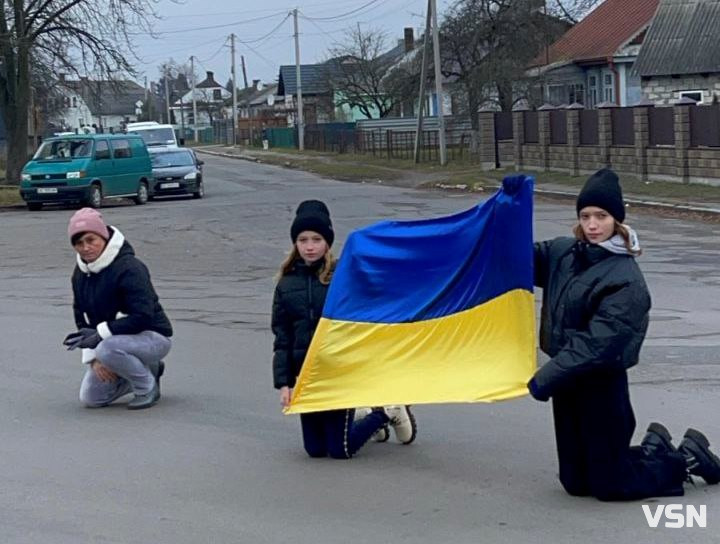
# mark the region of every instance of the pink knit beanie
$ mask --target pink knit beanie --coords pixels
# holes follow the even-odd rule
[[[110,234],[100,212],[94,209],[85,207],[74,213],[70,220],[68,227],[68,234],[71,242],[76,235],[87,232],[91,232],[96,234],[107,240],[110,238]]]

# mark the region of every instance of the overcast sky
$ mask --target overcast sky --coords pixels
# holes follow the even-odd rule
[[[291,4],[291,0],[184,0],[180,3],[162,0],[157,10],[163,18],[153,26],[161,38],[155,39],[148,36],[137,36],[135,53],[143,60],[137,67],[141,74],[151,80],[158,80],[158,65],[171,58],[180,63],[188,61],[191,55],[196,56],[196,70],[201,80],[207,70],[213,71],[218,82],[224,85],[230,77],[230,59],[229,34],[234,33],[236,37],[237,82],[242,87],[242,72],[240,66],[240,54],[245,57],[248,80],[259,79],[266,83],[276,81],[279,65],[295,63],[292,17],[285,18],[293,8],[297,7],[301,15],[299,19],[301,62],[307,64],[324,60],[327,50],[332,44],[343,40],[348,28],[361,24],[362,28],[382,29],[388,34],[388,49],[402,39],[404,26],[415,27],[417,37],[424,24],[424,16],[427,0],[305,0]],[[454,0],[437,0],[439,16]]]

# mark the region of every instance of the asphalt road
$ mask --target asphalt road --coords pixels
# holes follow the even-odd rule
[[[428,217],[466,209],[482,197],[328,181],[305,173],[235,160],[206,157],[206,199],[178,199],[141,205],[110,205],[102,210],[108,221],[122,230],[152,271],[154,283],[177,330],[163,383],[163,400],[151,410],[130,413],[121,405],[99,410],[84,409],[76,399],[83,368],[76,354],[63,351],[60,340],[73,328],[69,279],[74,257],[65,235],[71,209],[0,212],[0,430],[0,541],[4,543],[283,543],[539,543],[720,542],[720,487],[689,488],[685,498],[653,501],[651,505],[677,503],[707,506],[707,529],[649,529],[640,503],[610,504],[567,496],[558,485],[550,406],[525,399],[490,405],[417,406],[419,436],[415,445],[369,444],[351,461],[311,460],[303,453],[297,418],[282,415],[271,383],[269,313],[274,273],[290,245],[289,226],[299,200],[318,197],[329,203],[338,237],[337,251],[350,229],[381,219]],[[663,421],[678,438],[690,424],[704,430],[720,449],[719,391],[720,387],[720,274],[718,270],[720,234],[710,225],[629,213],[629,222],[638,229],[647,253],[640,260],[654,297],[651,327],[641,365],[631,372],[639,436],[651,419]],[[536,239],[566,234],[573,222],[573,205],[538,201],[536,208]]]

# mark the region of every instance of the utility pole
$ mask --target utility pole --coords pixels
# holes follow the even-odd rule
[[[233,148],[237,143],[236,132],[238,123],[237,112],[237,92],[236,73],[235,50],[235,35],[234,32],[231,36],[231,65],[233,105],[233,113],[232,117],[233,121],[233,127],[232,131],[233,139]]]
[[[242,71],[244,83],[244,88],[247,89],[248,87],[248,83],[246,70],[246,66],[245,62],[244,55],[241,55],[241,61]]]
[[[444,120],[443,103],[442,78],[440,62],[440,51],[438,22],[436,4],[436,0],[429,0],[432,8],[433,45],[434,53],[434,67],[437,107],[439,140],[440,150],[440,164],[444,167],[447,163],[445,126]],[[471,112],[472,115],[477,115],[477,112]]]
[[[414,164],[419,163],[420,155],[420,146],[422,138],[423,114],[425,99],[425,90],[427,66],[427,49],[431,27],[431,17],[430,0],[428,0],[426,16],[426,24],[423,45],[423,50],[420,85],[418,109],[418,115],[416,129],[414,152]]]
[[[165,80],[165,96],[166,108],[167,124],[171,124],[170,113],[169,81],[167,68],[166,67],[164,82]]]
[[[191,66],[192,95],[193,118],[194,142],[197,143],[198,141],[198,130],[197,125],[198,121],[197,116],[196,91],[195,93],[196,78],[194,68],[194,56],[190,56]]]
[[[300,151],[304,151],[304,123],[301,80],[300,54],[298,24],[298,11],[296,7],[293,11],[294,21],[295,54],[296,58],[296,70],[297,104],[298,148]]]

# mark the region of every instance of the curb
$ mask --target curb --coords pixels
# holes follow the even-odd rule
[[[695,214],[714,219],[720,219],[720,209],[678,204],[648,200],[644,200],[630,197],[624,199],[625,203],[630,207],[642,208],[667,212],[675,212]],[[577,194],[567,192],[539,189],[536,187],[534,193],[539,196],[573,201],[577,198]]]
[[[632,198],[626,198],[625,203],[631,206],[664,212],[674,212],[695,214],[716,220],[720,218],[720,208],[708,208],[689,205],[676,204]],[[549,198],[554,198],[566,200],[575,200],[578,196],[574,193],[558,191],[538,189],[536,185],[534,193],[537,195]],[[241,155],[196,149],[196,151],[212,155],[255,162],[262,160],[257,157],[249,155]]]

